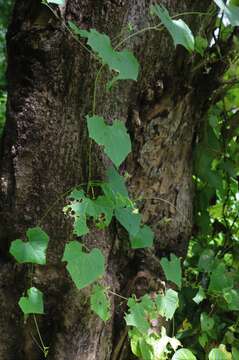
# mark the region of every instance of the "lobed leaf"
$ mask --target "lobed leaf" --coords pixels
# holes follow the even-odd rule
[[[103,63],[103,64],[107,64],[110,69],[111,70],[115,71],[119,74],[113,78],[108,84],[108,88],[111,88],[114,83],[119,80],[124,80],[128,79],[137,81],[139,70],[139,64],[136,58],[131,51],[127,50],[119,51],[114,50],[111,44],[110,38],[105,34],[100,34],[97,30],[93,29],[88,30],[82,30],[76,26],[73,22],[69,22],[70,27],[74,33],[84,38],[87,38],[87,43],[95,53],[99,56]]]

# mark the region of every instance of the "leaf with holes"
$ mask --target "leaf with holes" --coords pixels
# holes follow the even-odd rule
[[[78,289],[81,289],[89,285],[104,275],[105,272],[104,257],[102,253],[99,249],[93,249],[90,253],[83,252],[82,248],[82,244],[76,241],[71,241],[70,243],[66,244],[62,260],[67,262],[67,269],[71,277]]]
[[[75,189],[72,192],[69,197],[70,201],[70,204],[63,208],[64,213],[74,218],[74,233],[78,236],[82,236],[88,233],[89,229],[87,223],[87,219],[92,216],[98,228],[104,228],[109,225],[113,216],[114,203],[108,197],[104,196],[100,196],[94,200],[86,197],[83,190],[80,191]]]
[[[194,37],[190,29],[186,23],[182,20],[181,19],[177,20],[172,20],[166,8],[162,5],[153,5],[155,6],[151,6],[151,11],[152,15],[154,15],[158,16],[165,27],[166,27],[173,39],[175,47],[179,44],[185,47],[188,51],[192,52],[194,50],[195,42]]]
[[[18,303],[21,309],[24,314],[42,314],[44,313],[43,296],[42,292],[36,288],[35,287],[31,287],[31,288],[27,290],[27,296],[25,297],[21,297]]]
[[[46,251],[48,246],[49,238],[47,234],[39,227],[38,227],[28,229],[26,234],[28,239],[28,242],[17,239],[11,243],[10,252],[15,258],[19,263],[31,263],[43,265],[46,264]]]
[[[176,284],[179,288],[181,288],[182,276],[182,272],[181,268],[180,259],[178,258],[173,254],[171,254],[170,257],[170,261],[166,258],[162,258],[162,260],[160,262],[167,280],[172,282]]]
[[[83,190],[77,191],[79,190],[73,190],[73,191],[69,196],[70,202],[71,203],[63,208],[63,212],[67,215],[68,215],[74,219],[74,226],[73,224],[74,230],[74,234],[78,236],[82,236],[88,233],[89,231],[86,220],[87,220],[87,209],[89,205],[90,199],[87,198]]]
[[[91,138],[99,145],[104,145],[104,150],[107,155],[113,162],[118,168],[120,165],[131,151],[131,142],[125,126],[123,122],[118,120],[114,121],[113,125],[107,125],[102,117],[96,116],[91,117],[87,116],[87,124],[90,138]]]
[[[96,285],[94,287],[90,298],[91,310],[95,312],[102,320],[106,322],[110,317],[110,302],[108,297],[106,293],[106,289],[102,286]]]
[[[69,25],[72,31],[76,34],[84,38],[87,38],[87,43],[95,53],[99,56],[103,63],[103,64],[107,64],[110,69],[118,73],[108,84],[108,88],[111,88],[114,83],[118,80],[137,80],[139,71],[139,64],[137,60],[131,51],[127,50],[119,51],[114,50],[111,44],[110,38],[105,34],[100,34],[97,30],[93,29],[88,30],[82,30],[75,25],[72,21],[69,21]]]

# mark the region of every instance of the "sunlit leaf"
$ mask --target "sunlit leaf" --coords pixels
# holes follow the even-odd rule
[[[186,23],[182,20],[181,19],[177,20],[172,20],[167,10],[163,5],[158,5],[158,4],[151,7],[151,12],[153,15],[157,15],[160,19],[165,27],[166,27],[173,39],[175,47],[179,44],[185,47],[190,52],[194,50],[194,44],[195,42],[194,37],[190,29]]]
[[[31,287],[31,288],[27,290],[27,296],[25,297],[21,297],[18,303],[21,309],[24,314],[43,314],[44,312],[43,299],[43,295],[41,291],[34,287]]]

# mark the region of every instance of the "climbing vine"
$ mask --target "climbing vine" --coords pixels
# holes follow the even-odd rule
[[[239,332],[238,323],[230,330],[231,344],[231,351],[227,352],[224,342],[211,346],[218,334],[214,335],[219,321],[219,311],[209,310],[212,304],[221,311],[239,311],[238,275],[235,268],[229,272],[226,267],[234,262],[232,252],[237,240],[232,237],[238,230],[237,220],[239,208],[235,204],[234,198],[238,196],[238,190],[233,179],[238,175],[231,160],[235,155],[238,148],[232,141],[237,134],[231,133],[224,137],[228,131],[224,120],[230,121],[233,117],[233,98],[229,103],[221,102],[210,109],[209,120],[200,136],[195,154],[197,167],[194,178],[200,200],[196,209],[197,225],[200,229],[200,245],[196,251],[192,246],[185,267],[185,275],[183,279],[180,260],[172,253],[169,259],[162,258],[160,263],[166,279],[171,284],[171,288],[164,286],[160,292],[155,294],[146,294],[140,299],[135,296],[126,299],[128,308],[125,318],[132,351],[138,358],[146,360],[164,360],[201,359],[202,352],[206,353],[209,359],[238,359],[238,351],[234,341],[235,333]],[[113,46],[110,38],[94,29],[82,30],[72,21],[64,25],[71,34],[94,58],[101,65],[95,79],[92,109],[91,113],[85,115],[90,142],[95,142],[112,162],[112,166],[106,170],[105,181],[93,181],[91,174],[91,145],[89,152],[89,174],[88,183],[80,185],[66,192],[66,204],[63,210],[65,216],[72,219],[74,239],[66,244],[62,258],[70,277],[79,290],[91,285],[90,308],[105,322],[110,319],[110,295],[122,297],[103,285],[101,280],[105,273],[105,258],[100,248],[89,249],[82,239],[94,226],[99,229],[106,229],[114,219],[128,232],[129,244],[132,249],[140,249],[153,246],[154,234],[151,228],[143,222],[135,200],[129,197],[124,177],[119,174],[119,168],[132,150],[130,137],[123,121],[115,118],[112,124],[95,111],[98,86],[103,67],[107,68],[111,76],[104,90],[109,91],[120,81],[137,81],[140,69],[138,61],[133,53],[126,49],[120,50],[123,44],[138,34],[148,31],[161,31],[166,28],[176,46],[181,45],[191,54],[197,52],[201,57],[210,45],[206,39],[200,36],[195,37],[186,23],[180,18],[184,15],[201,15],[209,16],[213,14],[187,13],[171,17],[164,6],[155,5],[150,8],[150,13],[158,23],[153,26],[133,32]],[[38,226],[26,230],[26,240],[17,239],[11,243],[10,253],[18,263],[37,264],[43,266],[47,263],[46,253],[50,239],[38,223]],[[38,344],[47,359],[49,349],[44,343],[38,327],[36,315],[44,315],[44,294],[32,284],[31,278],[31,286],[19,300],[19,306],[25,316],[33,316],[39,338]],[[199,339],[200,349],[184,339],[192,328],[192,322],[181,300],[186,298],[188,288],[186,283],[193,277],[193,285],[190,296],[200,320],[193,330]],[[231,26],[239,26],[239,8],[233,3],[227,5],[221,0],[213,0]],[[55,7],[63,5],[61,0],[42,1],[58,18]],[[208,229],[219,223],[225,229],[208,239]],[[162,326],[162,317],[165,323],[173,319],[175,329],[169,337],[168,326]],[[201,311],[200,305],[206,298],[209,312]],[[193,272],[195,257],[198,262],[198,273]],[[224,248],[216,254],[215,250],[219,242]],[[187,348],[180,348],[184,343],[188,344]],[[201,151],[201,147],[207,148],[207,152]],[[214,196],[214,204],[209,203]],[[195,244],[198,234],[194,240]]]

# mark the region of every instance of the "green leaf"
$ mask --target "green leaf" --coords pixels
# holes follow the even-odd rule
[[[43,299],[43,295],[41,291],[34,287],[31,287],[31,288],[27,290],[27,296],[25,297],[21,297],[18,303],[21,309],[24,314],[43,314],[44,312]]]
[[[86,222],[87,218],[87,209],[90,203],[90,199],[86,198],[86,197],[83,190],[77,191],[79,190],[75,190],[70,194],[69,199],[72,199],[71,203],[68,205],[64,207],[63,211],[65,214],[69,214],[70,216],[74,218],[74,234],[78,236],[82,236],[88,233],[89,229]]]
[[[216,268],[212,273],[210,278],[209,289],[208,287],[209,292],[224,292],[233,288],[233,281],[229,275],[226,270],[225,264],[222,262],[220,262]]]
[[[190,350],[183,348],[184,349],[177,350],[174,355],[173,354],[172,360],[196,360],[196,358],[192,352]]]
[[[212,349],[209,354],[209,360],[228,360],[228,359],[225,353],[219,349]]]
[[[168,319],[172,319],[176,310],[179,305],[178,294],[177,292],[171,289],[168,289],[165,294],[164,296],[163,296],[159,294],[156,299],[156,302],[157,308],[161,316],[164,316],[168,321]]]
[[[11,243],[10,252],[15,258],[19,263],[31,263],[43,265],[46,264],[46,251],[48,246],[49,238],[47,234],[39,227],[37,227],[28,229],[26,234],[28,239],[28,243],[19,239],[16,240]]]
[[[146,225],[144,225],[135,236],[130,236],[131,247],[134,249],[149,247],[152,247],[154,238],[154,234],[150,227]]]
[[[215,3],[221,10],[225,14],[229,21],[232,26],[239,26],[239,7],[237,6],[231,5],[227,5],[222,1],[224,0],[213,0]]]
[[[177,20],[172,20],[166,8],[162,5],[153,5],[155,6],[151,6],[151,13],[154,15],[158,16],[165,27],[166,27],[173,39],[175,47],[179,44],[183,46],[190,52],[194,50],[194,41],[195,43],[194,37],[190,29],[186,23],[182,20],[181,19]]]
[[[87,116],[87,123],[88,127],[89,135],[98,145],[104,145],[104,150],[107,155],[113,162],[118,168],[120,165],[131,151],[131,142],[125,126],[123,122],[118,120],[114,121],[113,125],[107,125],[102,117],[96,116],[91,117]]]
[[[223,291],[223,296],[227,303],[227,306],[229,310],[234,311],[239,311],[239,291],[234,289],[229,289],[231,290]]]
[[[87,217],[93,217],[95,222],[96,226],[100,228],[104,228],[110,224],[113,214],[114,205],[111,200],[104,196],[100,196],[96,199],[92,200],[86,197],[83,190],[79,191],[75,190],[70,194],[69,198],[72,199],[70,204],[63,208],[64,213],[69,215],[74,218],[74,233],[78,236],[82,236],[88,233],[89,229],[87,225]]]
[[[210,272],[213,268],[215,261],[215,256],[214,251],[210,249],[205,249],[200,256],[198,263],[198,267],[200,271]]]
[[[115,168],[113,167],[111,167],[107,169],[106,175],[107,177],[107,181],[112,191],[117,194],[118,193],[125,197],[128,197],[128,192],[127,187],[126,187],[124,178],[121,176],[119,174]]]
[[[232,360],[238,360],[239,358],[239,350],[234,347],[232,347]]]
[[[198,52],[203,58],[204,53],[208,46],[208,42],[207,39],[200,36],[196,36],[195,41],[195,51]]]
[[[202,333],[198,338],[199,343],[204,349],[208,343],[209,340],[208,337],[207,333]]]
[[[215,324],[215,323],[214,319],[207,314],[208,313],[203,312],[202,314],[201,312],[200,319],[201,327],[202,331],[208,333],[210,336],[210,333],[212,330]]]
[[[149,321],[148,323],[147,319],[147,313],[145,310],[144,304],[141,302],[137,303],[133,298],[130,298],[127,304],[129,308],[129,314],[125,314],[125,319],[127,326],[132,326],[137,328],[140,332],[144,334],[145,332],[146,334],[150,327]]]
[[[99,278],[103,276],[105,271],[104,258],[103,254],[100,250],[95,248],[89,253],[83,252],[82,248],[82,244],[76,241],[72,241],[66,245],[62,260],[67,262],[67,269],[69,273],[77,288],[81,289],[89,285]]]
[[[182,277],[182,273],[180,259],[175,256],[175,254],[171,254],[170,257],[170,261],[166,258],[162,258],[162,260],[160,262],[167,280],[172,282],[176,284],[180,289],[181,287]]]
[[[206,295],[204,289],[201,287],[199,287],[199,289],[197,293],[193,299],[194,302],[198,304],[200,304],[206,297]]]
[[[103,286],[96,285],[94,287],[90,298],[91,310],[95,312],[102,320],[106,322],[110,317],[110,302],[108,297],[106,294],[106,290]]]
[[[138,344],[140,351],[142,355],[142,359],[153,360],[154,360],[154,353],[152,345],[148,344],[146,340],[145,339],[141,337],[142,338],[139,338]]]
[[[96,222],[96,226],[100,228],[104,228],[108,226],[110,223],[112,219],[113,215],[113,211],[114,205],[110,199],[107,198],[109,197],[103,196],[99,196],[97,199],[93,200],[89,200],[89,206],[87,209],[87,213],[88,215],[93,217]]]
[[[87,38],[87,43],[91,48],[101,59],[103,63],[108,65],[111,70],[118,72],[118,75],[116,76],[109,82],[108,87],[109,88],[118,80],[124,80],[128,79],[137,81],[139,69],[139,64],[133,53],[128,50],[119,51],[115,51],[112,46],[110,39],[107,35],[99,33],[96,29],[91,29],[88,31],[79,29],[73,22],[69,22],[69,25],[73,32],[82,37]]]
[[[134,210],[130,208],[120,208],[115,210],[115,216],[116,218],[124,228],[128,231],[130,235],[134,237],[135,236],[139,233],[140,229],[141,215],[133,212]]]

